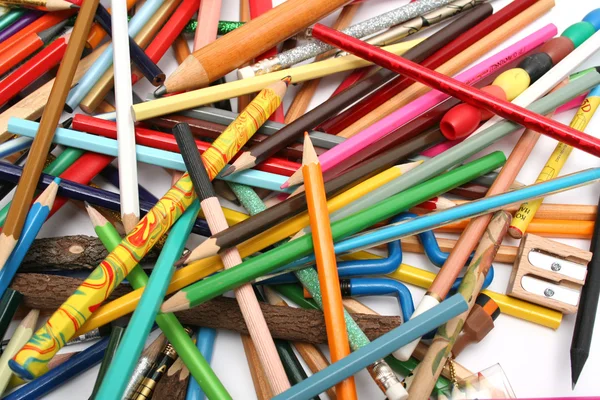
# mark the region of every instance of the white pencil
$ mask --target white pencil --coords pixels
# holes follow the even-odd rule
[[[139,203],[134,123],[131,108],[133,102],[132,95],[131,72],[128,33],[127,11],[126,2],[119,0],[112,0],[112,6],[111,21],[112,25],[113,49],[114,86],[116,107],[116,117],[118,145],[118,162],[120,186],[121,215],[125,230],[128,234],[139,221]]]

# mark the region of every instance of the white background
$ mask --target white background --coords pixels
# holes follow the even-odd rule
[[[569,350],[575,316],[565,316],[561,327],[556,331],[507,316],[501,315],[496,321],[496,327],[481,344],[467,348],[457,361],[476,372],[498,363],[502,366],[517,396],[526,397],[588,396],[600,393],[595,377],[600,373],[600,339],[593,343],[590,356],[575,391],[571,389]],[[254,399],[255,395],[249,371],[238,334],[226,331],[218,331],[212,366],[234,399]],[[579,21],[590,11],[600,5],[600,1],[569,0],[556,0],[555,9],[510,39],[502,48],[549,23],[557,25],[559,33],[572,24]],[[86,214],[68,204],[43,227],[40,237],[47,237],[77,234],[94,234]],[[98,370],[97,366],[48,395],[47,399],[88,399]],[[542,137],[518,178],[521,183],[532,183],[555,145],[556,141]],[[162,169],[146,165],[139,165],[140,183],[159,197],[169,188],[170,176]],[[557,203],[596,204],[600,192],[597,184],[553,196],[548,200]],[[398,7],[409,0],[371,0],[361,6],[353,21],[357,22]],[[564,174],[599,166],[598,159],[575,149],[564,169]],[[355,377],[360,399],[380,399],[384,397],[364,370]],[[398,305],[395,299],[388,297],[363,299],[366,304],[387,315],[398,315]],[[323,80],[311,105],[312,108],[327,99],[342,78],[341,74]],[[512,266],[495,263],[496,277],[490,288],[504,294]],[[238,20],[238,0],[223,0],[221,20]],[[403,262],[422,268],[433,269],[425,257],[413,254],[405,254]],[[511,135],[485,152],[501,149],[508,155],[518,137]],[[177,66],[170,49],[159,65],[168,75]],[[143,99],[152,87],[144,82],[134,88]],[[587,250],[590,242],[582,240],[560,240]],[[586,131],[591,134],[600,129],[600,118],[596,117]],[[580,68],[600,65],[600,57],[595,55]],[[416,305],[424,293],[422,289],[411,287]],[[563,123],[569,124],[573,111],[556,117]],[[492,4],[496,10],[508,4],[510,0],[495,0]],[[286,97],[285,104],[287,108],[296,89],[292,88]],[[323,21],[330,26],[337,12]],[[201,239],[192,236],[189,245],[197,244]],[[596,323],[596,333],[600,336],[600,325]],[[504,244],[519,244],[514,241],[508,241]],[[76,348],[70,347],[62,350],[72,351]],[[231,73],[227,79],[236,79]]]

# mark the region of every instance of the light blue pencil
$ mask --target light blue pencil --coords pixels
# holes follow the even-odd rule
[[[54,143],[62,145],[117,157],[118,153],[118,146],[116,140],[65,128],[57,128],[53,139]],[[224,180],[275,191],[291,192],[291,189],[282,190],[280,186],[288,179],[284,176],[262,171],[249,169],[223,178],[216,177]],[[186,171],[185,165],[180,154],[146,146],[136,145],[136,155],[138,161],[180,171]],[[8,120],[8,132],[32,138],[37,134],[39,123],[13,117]]]
[[[543,197],[591,183],[600,179],[600,168],[593,168],[554,179],[495,196],[487,197],[448,209],[421,216],[416,218],[389,225],[354,236],[335,244],[334,248],[336,254],[340,254],[372,247],[381,244],[386,243],[429,230],[457,221],[497,211],[513,203],[521,204],[521,202]],[[314,256],[308,256],[282,268],[282,270],[296,269],[310,263],[314,263]]]
[[[209,364],[212,358],[216,333],[216,329],[202,327],[198,330],[197,341],[197,348]],[[205,395],[195,378],[191,377],[189,381],[186,396],[186,400],[204,400]]]
[[[33,204],[27,215],[21,235],[17,243],[15,248],[8,259],[4,267],[0,272],[0,296],[2,296],[10,284],[20,265],[30,247],[48,216],[55,200],[61,178],[56,178],[41,194]]]
[[[121,398],[124,392],[132,372],[143,349],[145,341],[154,322],[169,285],[174,270],[173,265],[180,258],[200,208],[198,200],[196,199],[172,227],[151,275],[138,305],[135,310],[98,392],[96,398],[98,400],[109,400]]]
[[[349,355],[291,387],[286,391],[276,396],[271,400],[302,400],[311,398],[318,395],[343,380],[357,373],[377,361],[387,356],[397,349],[435,329],[452,318],[468,310],[468,306],[465,300],[460,294],[456,294],[433,308],[403,324],[366,345],[356,350]]]
[[[79,81],[77,85],[69,91],[65,106],[65,110],[72,113],[79,104],[85,97],[103,74],[111,67],[113,59],[113,47],[111,43],[106,49],[98,58]],[[129,22],[129,28],[128,32],[130,37],[135,37],[155,13],[165,0],[147,0],[144,4],[135,14]],[[127,40],[120,37],[119,40]]]
[[[4,158],[20,151],[30,147],[33,141],[31,138],[23,137],[19,137],[7,141],[0,144],[0,158]]]

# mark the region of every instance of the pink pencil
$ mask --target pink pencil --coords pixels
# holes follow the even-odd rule
[[[389,134],[419,115],[435,106],[450,97],[445,94],[434,90],[382,119],[366,129],[321,155],[319,159],[324,172],[341,162],[349,158],[354,157],[365,148]],[[454,78],[459,81],[468,84],[481,79],[493,72],[497,65],[501,65],[515,58],[536,48],[557,34],[557,27],[553,24],[549,24],[525,38],[483,61]],[[300,183],[293,180],[296,173],[281,188],[289,186],[288,182],[295,184]]]

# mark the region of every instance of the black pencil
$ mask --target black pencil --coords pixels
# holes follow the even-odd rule
[[[148,80],[150,82],[155,86],[161,86],[165,79],[165,74],[150,58],[140,46],[129,36],[129,41],[130,55],[133,62]],[[99,4],[96,13],[95,19],[104,30],[112,37],[111,16],[105,7]]]
[[[305,192],[296,195],[217,234],[213,235],[186,256],[181,262],[190,262],[211,256],[237,245],[269,228],[306,210],[306,203]],[[325,184],[325,189],[328,196],[383,169],[391,167],[399,161],[442,140],[440,130],[436,128],[417,136],[399,146],[381,154],[356,166]]]
[[[593,253],[592,259],[588,265],[586,280],[581,293],[574,331],[570,349],[572,385],[574,389],[589,355],[598,305],[600,292],[600,212],[596,219],[593,235],[591,242],[590,249]]]

